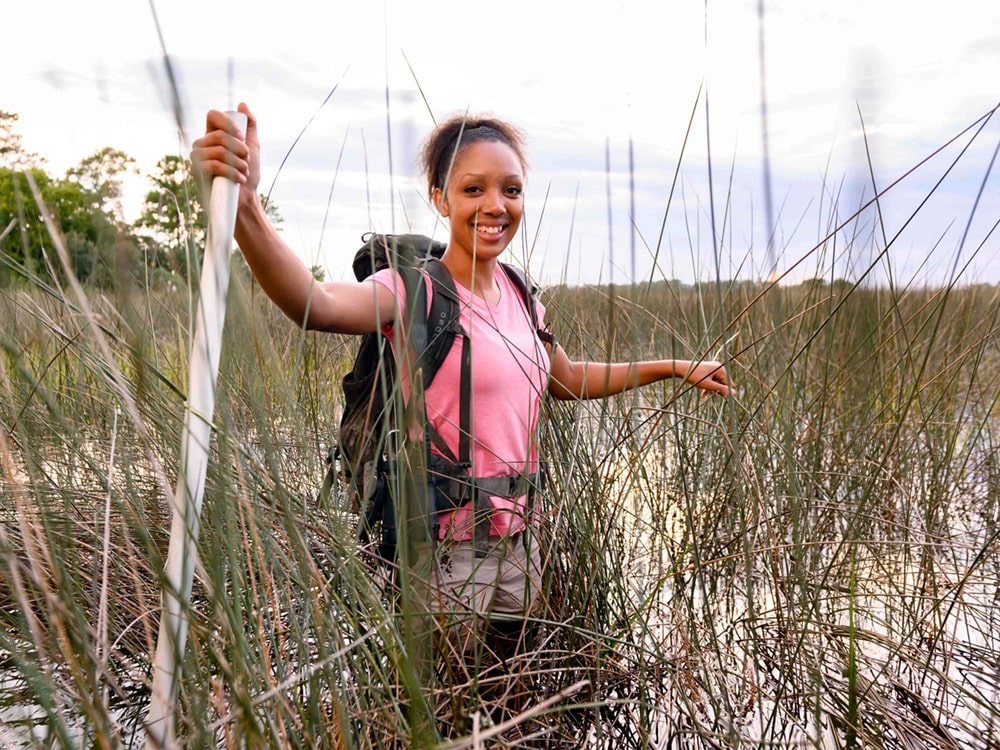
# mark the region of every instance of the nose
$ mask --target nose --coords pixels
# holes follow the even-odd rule
[[[486,196],[481,209],[485,213],[491,215],[498,215],[505,212],[505,204],[503,198],[502,190],[498,188],[486,191]]]

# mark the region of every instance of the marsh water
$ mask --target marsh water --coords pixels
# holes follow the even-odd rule
[[[551,479],[540,509],[548,556],[548,611],[529,665],[539,702],[586,679],[587,691],[558,701],[539,725],[556,747],[774,747],[997,748],[1000,731],[1000,435],[993,296],[966,317],[987,329],[937,338],[958,354],[928,358],[950,364],[910,380],[889,378],[922,349],[916,336],[809,350],[796,342],[763,350],[739,373],[743,390],[735,399],[702,401],[670,388],[598,404],[551,405],[541,439]],[[122,333],[122,361],[133,367],[143,432],[123,418],[112,457],[113,411],[120,406],[100,357],[88,347],[78,318],[57,310],[36,313],[44,325],[18,325],[20,354],[4,361],[2,527],[3,641],[0,645],[0,745],[140,746],[168,515],[162,488],[174,474],[183,402],[164,373],[171,358],[155,349],[159,370],[143,369]],[[345,351],[335,342],[298,350],[277,327],[275,353],[231,346],[209,478],[184,709],[191,746],[215,746],[258,731],[274,745],[295,730],[337,737],[366,726],[405,731],[406,717],[390,697],[406,667],[400,629],[386,628],[367,641],[370,623],[386,621],[380,590],[352,553],[351,521],[343,509],[314,502],[324,469],[320,444],[337,420],[334,370]],[[858,360],[881,372],[883,388],[858,377]],[[841,330],[855,336],[862,313],[851,312]],[[151,469],[150,453],[161,459],[164,477]],[[898,314],[919,329],[917,313]]]

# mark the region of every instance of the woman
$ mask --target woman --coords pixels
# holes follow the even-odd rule
[[[526,164],[521,132],[497,118],[460,115],[439,124],[426,139],[421,156],[432,206],[449,222],[450,234],[442,261],[455,282],[460,298],[460,323],[471,344],[473,398],[470,475],[479,478],[533,473],[537,459],[535,441],[540,396],[544,390],[557,399],[600,398],[677,376],[709,393],[730,394],[727,372],[721,362],[668,360],[610,364],[572,361],[560,346],[539,336],[511,279],[502,270],[497,260],[516,236],[522,220]],[[283,241],[268,220],[258,198],[260,167],[257,122],[245,104],[239,105],[249,122],[244,134],[220,111],[208,113],[206,134],[193,143],[192,162],[201,176],[222,175],[241,184],[235,237],[248,264],[264,291],[296,324],[321,331],[360,334],[381,330],[390,336],[399,310],[405,310],[405,291],[394,271],[384,270],[361,282],[315,282],[309,269]],[[476,556],[473,519],[467,507],[440,516],[434,580],[439,610],[458,613],[458,625],[448,629],[459,652],[469,651],[491,616],[523,619],[537,608],[540,578],[537,546],[527,543],[526,496],[491,498],[489,554]],[[426,419],[456,456],[461,436],[459,390],[461,345],[458,340],[425,394]],[[545,319],[540,304],[537,319]]]

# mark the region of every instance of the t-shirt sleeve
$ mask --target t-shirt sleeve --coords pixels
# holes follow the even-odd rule
[[[407,300],[406,290],[402,275],[396,270],[391,268],[385,268],[373,274],[368,278],[374,283],[380,284],[392,292],[396,300],[396,311],[406,310]],[[427,289],[428,313],[430,307],[431,293],[429,278],[427,274],[422,274],[423,281]],[[392,321],[382,327],[382,332],[388,335],[392,330]]]
[[[371,275],[369,279],[374,282],[380,284],[391,291],[395,295],[399,307],[405,307],[406,299],[406,292],[402,277],[397,271],[391,268],[385,268]]]
[[[368,278],[374,283],[379,284],[389,290],[396,297],[396,310],[405,309],[406,301],[406,292],[402,277],[397,271],[391,268],[385,268],[373,274]],[[381,328],[382,333],[387,335],[391,334],[393,322],[390,321]]]

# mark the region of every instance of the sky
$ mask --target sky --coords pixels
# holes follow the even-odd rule
[[[89,3],[41,0],[4,9],[0,109],[17,113],[24,146],[46,158],[46,169],[57,175],[108,145],[130,154],[146,175],[165,154],[188,154],[209,108],[228,109],[245,100],[260,120],[263,188],[279,208],[284,239],[308,264],[324,266],[328,278],[349,278],[351,260],[365,231],[417,231],[444,239],[448,230],[428,206],[414,163],[417,146],[436,120],[456,111],[490,112],[516,123],[527,133],[529,166],[523,234],[510,251],[542,284],[640,281],[836,277],[902,284],[1000,282],[1000,181],[993,161],[1000,137],[1000,117],[989,117],[1000,100],[1000,8],[980,0],[903,4],[893,0],[641,0],[595,4],[535,0],[529,4],[396,0],[374,2],[97,0]],[[135,217],[148,183],[140,173],[125,181],[125,214]],[[175,118],[163,52],[168,53],[179,96],[181,128]],[[880,200],[854,216],[878,187]]]

